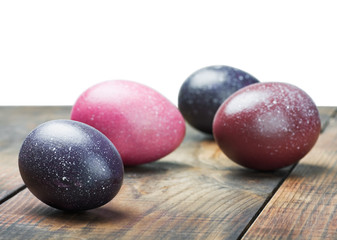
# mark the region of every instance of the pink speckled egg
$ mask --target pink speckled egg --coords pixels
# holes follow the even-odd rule
[[[107,136],[117,149],[122,158],[124,165],[136,165],[151,162],[159,159],[167,155],[176,149],[181,143],[185,135],[185,122],[179,110],[166,98],[156,91],[144,85],[135,82],[123,80],[113,80],[100,83],[88,89],[80,95],[72,109],[71,115],[71,119],[85,123],[97,129]]]
[[[216,141],[222,150],[230,159],[239,164],[246,167],[259,170],[275,170],[295,163],[308,153],[314,145],[319,136],[321,126],[318,109],[307,93],[295,86],[287,83],[269,82],[271,83],[259,83],[247,86],[241,89],[229,97],[220,107],[215,116],[213,124],[213,133]]]

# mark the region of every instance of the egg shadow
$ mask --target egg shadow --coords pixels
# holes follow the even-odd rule
[[[283,177],[289,174],[295,166],[296,165],[292,165],[281,169],[268,171],[262,171],[241,167],[237,167],[227,168],[227,170],[231,172],[227,175],[229,175],[235,178],[240,178],[249,180],[250,179],[271,179]]]
[[[213,141],[215,140],[213,134],[203,132],[199,130],[198,130],[190,125],[186,122],[186,134],[184,140],[184,142],[193,141],[202,141],[204,140],[209,141]]]
[[[109,208],[104,206],[97,208],[89,210],[76,212],[59,210],[45,205],[43,205],[39,207],[32,208],[29,213],[32,216],[37,216],[42,218],[51,220],[56,221],[61,223],[66,221],[74,224],[95,223],[108,223],[119,222],[125,219],[131,218],[131,217],[126,208],[125,211],[118,209],[114,209],[110,207]]]
[[[299,163],[280,169],[272,171],[260,171],[238,167],[228,168],[224,175],[224,180],[234,188],[242,189],[251,191],[252,189],[256,192],[263,192],[274,191],[274,189],[288,179],[290,180],[314,178],[327,173],[330,169],[323,166],[304,163]]]
[[[133,166],[125,166],[124,169],[126,176],[131,175],[139,175],[140,177],[144,175],[155,175],[166,174],[167,172],[174,171],[179,171],[188,169],[192,167],[191,165],[170,161],[155,161],[157,162],[153,162],[145,164]]]

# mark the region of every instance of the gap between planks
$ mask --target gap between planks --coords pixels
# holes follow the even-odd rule
[[[25,188],[26,190],[26,186],[24,185],[22,185],[22,186],[10,192],[1,199],[0,200],[0,205],[13,197],[17,194],[24,190]]]
[[[273,192],[267,197],[265,201],[261,207],[253,217],[246,227],[242,232],[237,239],[239,240],[243,238],[252,226],[253,224],[258,218],[264,209],[268,204],[271,200],[275,194],[281,187],[283,184],[291,174],[298,164],[299,163],[296,163],[290,168],[288,173],[286,174],[275,188]],[[321,124],[321,131],[320,135],[322,135],[329,125],[331,119],[335,118],[337,115],[337,108],[335,107],[320,107],[319,110],[320,110]]]
[[[241,239],[249,229],[254,222],[259,216],[260,214],[273,197],[274,195],[282,185],[287,178],[292,172],[296,165],[293,165],[289,170],[287,174],[283,177],[275,188],[269,195],[263,203],[259,209],[252,218],[237,239]],[[0,199],[0,204],[1,204],[10,199],[26,188],[24,184],[22,186],[13,191],[9,193],[1,200]],[[326,121],[322,122],[322,134],[327,126],[328,126],[329,120],[331,118],[337,114],[337,109],[334,109],[334,111],[331,111],[331,109],[327,109],[330,110],[330,115],[328,118],[328,114],[325,114]],[[328,112],[327,110],[326,113]]]
[[[287,174],[283,177],[275,188],[269,195],[265,200],[259,209],[247,225],[243,230],[241,234],[239,235],[237,239],[242,239],[242,238],[246,233],[255,221],[259,216],[264,209],[270,201],[274,195],[282,185],[284,182],[292,172],[293,170],[297,165],[298,164],[294,164],[289,170]]]

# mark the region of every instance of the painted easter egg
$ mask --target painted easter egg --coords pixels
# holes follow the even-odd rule
[[[88,125],[79,122],[68,120],[54,120],[42,124],[36,128],[27,136],[22,145],[19,155],[19,169],[23,180],[29,190],[39,199],[43,202],[55,208],[68,211],[78,211],[91,209],[99,207],[107,203],[116,196],[120,189],[122,184],[124,171],[122,160],[118,152],[110,140],[105,137],[102,133]]]
[[[110,81],[102,82],[91,87],[81,94],[72,108],[71,119],[82,122],[92,126],[100,131],[107,136],[116,147],[120,154],[125,165],[133,165],[142,164],[155,161],[167,155],[176,149],[181,143],[185,135],[185,122],[179,110],[171,102],[158,92],[151,88],[142,84],[130,81],[122,80],[114,80]]]
[[[233,161],[245,167],[260,170],[273,170],[288,166],[297,162],[309,152],[319,137],[321,127],[318,109],[309,95],[297,87],[286,83],[271,82],[254,84],[241,89],[228,98],[220,107],[215,116],[213,126],[213,133],[216,141],[223,152]]]
[[[214,115],[222,103],[232,94],[238,90],[248,85],[259,82],[255,77],[239,69],[228,66],[218,65],[220,66],[211,66],[200,69],[192,74],[185,80],[180,89],[178,99],[178,107],[187,122],[193,127],[205,133],[212,134],[212,127]]]

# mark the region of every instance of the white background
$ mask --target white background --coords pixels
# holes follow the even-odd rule
[[[186,1],[182,0],[156,1],[141,0],[135,1],[84,1],[61,0],[53,1],[43,0],[39,1],[31,0],[18,1],[14,0],[0,0],[0,105],[72,105],[80,94],[89,87],[105,80],[120,79],[131,80],[145,84],[157,90],[176,104],[180,86],[189,75],[200,68],[211,65],[227,65],[239,68],[253,75],[262,82],[273,81],[289,82],[305,90],[313,99],[317,105],[337,105],[337,91],[335,83],[337,79],[337,1],[309,1],[284,0],[280,1],[243,0],[227,1]]]

